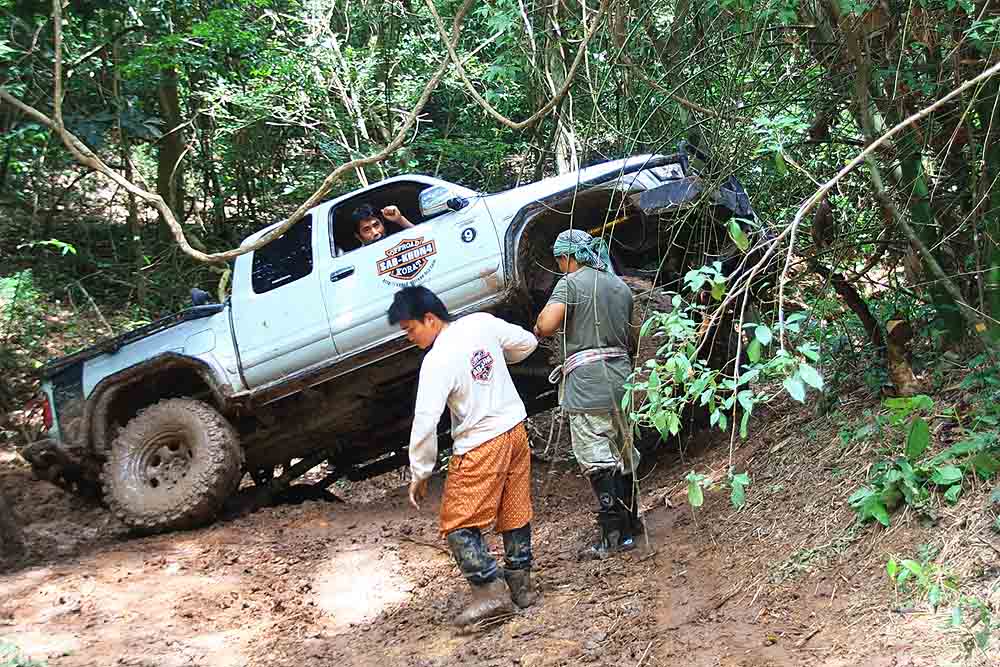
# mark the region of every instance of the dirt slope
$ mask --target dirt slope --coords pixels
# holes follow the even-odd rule
[[[683,477],[689,469],[721,475],[728,461],[728,440],[704,438],[686,443],[683,462],[676,453],[663,457],[642,483],[650,547],[599,563],[577,564],[573,554],[592,533],[589,487],[566,456],[566,442],[555,443],[556,461],[534,463],[536,579],[543,594],[541,603],[470,636],[458,636],[446,623],[466,599],[467,589],[436,531],[434,511],[415,512],[404,503],[405,488],[396,474],[341,491],[347,503],[310,502],[269,509],[187,533],[132,540],[98,508],[86,508],[50,486],[33,481],[8,458],[0,466],[0,485],[20,510],[32,548],[32,558],[18,570],[0,574],[0,636],[53,666],[431,665],[594,665],[797,666],[992,664],[996,651],[964,660],[959,638],[940,631],[941,622],[920,606],[901,608],[883,574],[886,553],[906,552],[928,537],[904,520],[893,531],[856,527],[843,499],[856,487],[843,472],[864,464],[831,449],[838,426],[833,420],[802,438],[791,437],[813,419],[805,410],[762,413],[756,437],[736,450],[737,459],[754,477],[747,506],[737,514],[722,493],[712,493],[696,516],[683,501]],[[997,569],[988,570],[992,546],[964,545],[985,560],[985,587],[996,587]],[[985,497],[970,493],[955,509],[969,515]],[[440,486],[434,486],[429,506],[436,509]],[[837,457],[838,472],[822,463]]]

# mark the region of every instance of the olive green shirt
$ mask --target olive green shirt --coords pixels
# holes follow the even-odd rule
[[[583,266],[578,270],[561,278],[557,283],[548,302],[566,304],[565,335],[556,333],[558,340],[565,345],[565,358],[577,352],[594,348],[615,347],[629,348],[629,332],[633,307],[632,291],[619,277],[610,272],[599,271],[589,266]],[[620,402],[623,395],[623,386],[631,370],[631,361],[627,356],[578,366],[566,379],[563,391],[562,407],[568,412],[587,413],[604,413],[612,411]]]

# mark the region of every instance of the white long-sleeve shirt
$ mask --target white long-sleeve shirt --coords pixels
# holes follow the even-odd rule
[[[486,313],[470,314],[451,323],[440,332],[421,365],[415,411],[409,446],[409,458],[414,481],[429,478],[433,471],[438,454],[437,425],[446,403],[450,410],[452,425],[453,453],[460,455],[509,430],[526,418],[526,411],[511,378],[506,364],[520,362],[536,349],[538,342],[532,333]]]

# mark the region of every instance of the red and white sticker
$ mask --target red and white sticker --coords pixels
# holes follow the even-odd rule
[[[399,281],[411,281],[419,275],[430,263],[430,257],[436,254],[436,243],[432,240],[425,241],[423,237],[405,239],[385,251],[386,258],[377,260],[376,265],[378,276],[386,275]]]
[[[479,350],[474,352],[471,358],[471,374],[473,379],[477,382],[485,384],[490,382],[494,366],[494,359],[488,350]]]

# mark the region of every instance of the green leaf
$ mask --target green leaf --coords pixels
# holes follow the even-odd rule
[[[704,496],[702,487],[702,483],[705,477],[692,471],[686,477],[687,483],[687,493],[690,506],[697,508],[703,505],[704,500]]]
[[[959,628],[962,624],[962,610],[960,606],[957,606],[951,610],[952,612],[950,620],[952,628]]]
[[[690,291],[696,292],[701,288],[704,283],[708,281],[708,277],[699,271],[695,270],[690,270],[685,276],[685,281],[688,285]],[[678,299],[674,298],[674,307],[675,309],[679,307]]]
[[[925,574],[923,566],[919,562],[909,559],[901,561],[902,568],[903,567],[911,572],[920,579],[924,578]]]
[[[909,461],[913,462],[917,461],[930,445],[930,432],[928,423],[922,418],[917,417],[912,420],[907,438],[906,451],[906,456]]]
[[[746,252],[749,247],[749,240],[736,219],[731,219],[729,225],[729,231],[731,237],[741,252]]]
[[[647,393],[651,401],[655,402],[659,399],[661,382],[657,370],[653,369],[651,372],[647,381]]]
[[[783,386],[792,398],[802,403],[804,403],[806,392],[804,384],[797,374],[793,377],[787,378],[783,381]]]
[[[899,570],[898,565],[894,558],[890,558],[886,566],[887,574],[891,580],[895,580],[897,574]]]
[[[928,594],[928,601],[932,608],[936,611],[940,603],[941,597],[941,589],[937,586],[933,586],[930,590]]]
[[[931,475],[931,481],[940,486],[949,486],[961,481],[963,475],[961,469],[953,465],[947,465],[945,466],[940,466],[934,469]]]
[[[810,360],[814,362],[818,362],[820,357],[819,353],[815,349],[811,344],[805,344],[798,347],[797,350],[804,356]]]
[[[889,518],[887,509],[879,494],[872,489],[867,487],[862,487],[851,495],[848,500],[849,504],[858,513],[860,521],[866,521],[873,518],[883,525],[889,527]]]
[[[670,433],[675,436],[679,433],[681,423],[679,416],[675,413],[669,413],[667,416],[667,428]]]
[[[761,343],[756,339],[752,340],[747,348],[747,357],[751,363],[756,363],[760,360],[761,354]]]
[[[712,298],[717,301],[721,301],[725,293],[726,289],[725,282],[717,281],[712,282],[711,294]]]
[[[1000,461],[994,456],[986,452],[981,452],[972,459],[971,463],[976,472],[983,480],[988,480],[1000,470]]]
[[[799,363],[799,374],[805,383],[820,391],[823,389],[823,379],[816,369],[804,363]]]
[[[741,508],[745,503],[745,487],[749,485],[750,479],[747,473],[741,473],[733,476],[731,479],[732,492],[731,493],[731,501],[734,507]]]
[[[660,434],[663,439],[666,440],[669,434],[667,426],[667,420],[666,413],[661,411],[654,413],[652,419],[654,426]]]
[[[754,332],[755,339],[761,343],[759,344],[766,346],[770,344],[773,339],[773,335],[769,327],[765,325],[756,325]]]
[[[658,318],[652,317],[644,322],[640,330],[640,337],[644,337],[648,335],[649,331],[656,322]]]
[[[890,527],[890,521],[887,509],[885,505],[875,496],[869,503],[866,509],[870,516],[874,518],[885,527]]]
[[[783,177],[787,173],[787,169],[783,155],[780,151],[776,151],[774,154],[775,169],[778,176]]]
[[[946,500],[951,504],[957,503],[962,491],[962,487],[961,484],[955,484],[947,489],[944,495]]]
[[[851,507],[857,508],[869,497],[875,493],[871,488],[863,487],[854,492],[848,499],[848,502]]]

